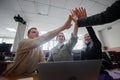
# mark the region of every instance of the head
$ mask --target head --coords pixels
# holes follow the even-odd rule
[[[103,46],[103,50],[108,50],[108,46]]]
[[[33,28],[35,27],[31,28],[28,30],[28,35],[27,33],[28,37],[29,38],[33,39],[34,38],[39,37],[39,33],[37,29],[38,28]]]
[[[91,42],[92,41],[90,35],[88,33],[84,35],[84,40],[85,44],[87,44]]]
[[[59,43],[63,43],[65,40],[65,35],[63,33],[59,33],[56,38],[56,39]]]

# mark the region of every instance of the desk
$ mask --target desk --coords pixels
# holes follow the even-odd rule
[[[0,61],[0,76],[6,68],[8,63],[9,64],[10,64],[14,62],[15,61]]]

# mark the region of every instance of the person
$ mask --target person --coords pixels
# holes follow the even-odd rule
[[[103,60],[103,64],[105,69],[113,69],[113,67],[111,55],[109,51],[108,52],[108,47],[107,46],[103,46],[102,56]]]
[[[84,43],[85,43],[85,46],[81,49],[81,58],[80,58],[81,60],[101,59],[103,57],[101,55],[102,54],[102,50],[101,50],[101,42],[98,39],[92,27],[86,27],[87,30],[88,31],[88,33],[84,35]],[[88,34],[88,33],[90,33]]]
[[[76,24],[75,25],[72,35],[71,33],[71,37],[69,41],[65,44],[64,43],[65,39],[65,35],[63,33],[59,33],[56,38],[56,39],[58,42],[58,44],[54,47],[52,48],[50,52],[50,56],[49,56],[47,61],[49,62],[52,61],[72,61],[73,59],[71,52],[73,48],[77,42],[77,36],[78,28]]]
[[[95,25],[100,25],[108,23],[110,23],[119,19],[120,19],[120,0],[118,0],[115,2],[109,7],[104,11],[100,13],[87,17],[79,19],[76,17],[74,17],[74,21],[76,21],[78,25],[78,27],[83,27]],[[77,7],[74,11],[75,13],[77,11]]]
[[[89,34],[85,34],[84,37],[85,43],[85,47],[81,50],[81,54],[80,58],[81,60],[85,60],[88,59],[86,60],[97,59],[102,59],[102,55],[100,54],[102,54],[101,43],[98,39],[92,27],[90,26],[86,27],[86,28]],[[113,78],[108,74],[109,73],[105,71],[103,66],[102,65],[100,72],[100,76],[99,74],[98,80],[113,80]],[[87,17],[86,11],[87,10],[83,8],[79,8],[79,9],[75,14],[73,9],[72,11],[72,15],[70,16],[74,17],[74,15],[78,17],[78,18],[82,18]]]
[[[93,28],[90,26],[88,27],[86,27],[86,28],[88,32],[88,33],[84,35],[84,41],[85,45],[80,51],[80,55],[79,59],[82,60],[88,60],[97,59],[101,59],[102,57],[101,53],[102,55],[101,43],[98,39],[95,33]],[[71,11],[72,16],[71,14],[72,17],[75,15],[79,18],[83,18],[87,16],[86,11],[86,9],[85,9],[81,7],[82,8],[78,8],[80,9],[75,13],[74,14],[74,10]]]
[[[13,64],[9,64],[7,67],[7,69],[3,72],[2,76],[17,75],[24,74],[33,73],[38,67],[38,63],[41,62],[45,62],[45,56],[42,52],[41,48],[38,46],[42,45],[53,38],[54,37],[60,32],[71,27],[71,22],[72,20],[70,16],[69,16],[67,20],[64,25],[52,31],[50,31],[47,33],[43,35],[39,36],[39,32],[38,32],[37,28],[32,28],[28,30],[28,39],[25,39],[20,42],[18,46],[17,53],[16,51],[16,56],[14,61]]]
[[[111,56],[108,50],[108,46],[103,46],[103,51],[101,52],[105,52],[106,56],[111,60]]]

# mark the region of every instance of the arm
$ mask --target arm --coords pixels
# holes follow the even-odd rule
[[[70,15],[67,21],[66,21],[64,25],[52,31],[48,32],[48,33],[41,36],[37,38],[33,39],[28,39],[24,40],[19,44],[23,44],[22,45],[18,45],[22,48],[19,50],[26,50],[24,51],[29,50],[31,50],[29,49],[35,48],[45,43],[53,38],[60,32],[71,27],[71,18]]]
[[[68,46],[69,50],[72,50],[76,43],[77,43],[77,39],[78,27],[76,23],[75,22],[73,33],[72,31],[72,36],[68,43],[66,43],[66,46]]]
[[[90,26],[95,25],[99,25],[112,22],[120,18],[120,0],[118,0],[114,3],[103,12],[100,13],[92,16],[80,19],[79,18],[78,21],[76,17],[77,23],[79,27]]]
[[[86,27],[87,30],[93,42],[97,44],[101,44],[96,35],[93,28],[91,27]]]
[[[73,33],[72,32],[73,36],[73,37],[77,37],[78,31],[78,27],[76,23],[75,22]]]
[[[71,11],[72,15],[72,16],[76,16],[80,19],[83,19],[87,17],[86,9],[81,7],[82,8],[77,9],[76,7],[75,12],[73,9],[72,12]],[[100,42],[97,37],[92,27],[90,26],[91,27],[86,27],[87,30],[90,36],[94,43],[100,43]],[[75,21],[74,20],[74,22],[75,22]],[[76,23],[77,23],[77,22],[76,21]]]

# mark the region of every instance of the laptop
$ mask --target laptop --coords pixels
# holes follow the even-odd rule
[[[13,44],[9,44],[3,43],[1,44],[0,45],[0,50],[1,54],[3,52],[10,52],[12,45]]]
[[[1,44],[0,45],[0,61],[4,61],[5,59],[5,53],[10,52],[12,44],[9,44],[3,43]]]
[[[68,61],[54,62],[40,63],[38,64],[38,68],[39,80],[98,80],[98,78],[102,62],[101,60],[82,60],[80,61]]]

